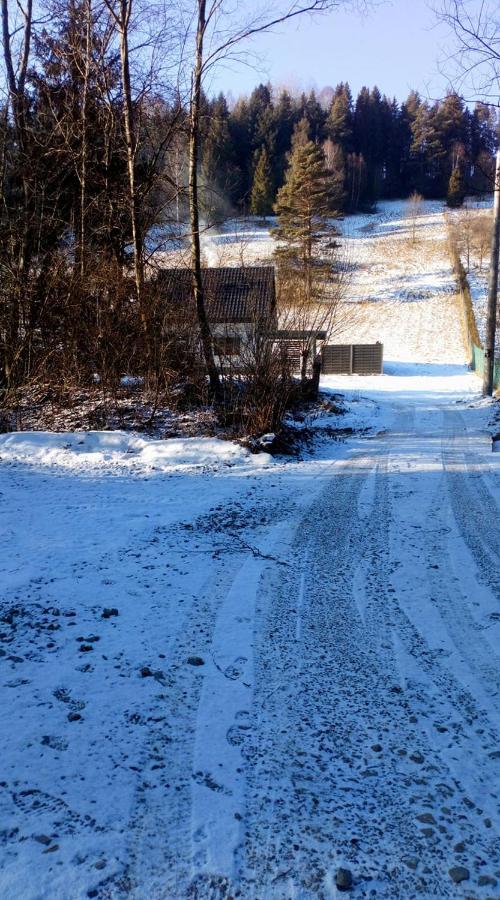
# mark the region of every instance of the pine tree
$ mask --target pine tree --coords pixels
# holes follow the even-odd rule
[[[325,125],[325,130],[329,138],[336,144],[340,144],[344,152],[347,153],[352,149],[353,133],[353,122],[352,99],[351,92],[348,84],[341,83],[336,89],[335,94],[328,115]]]
[[[287,164],[287,155],[290,149],[296,113],[292,99],[290,95],[287,91],[282,91],[274,108],[274,117],[273,132],[275,135],[275,152],[274,156],[271,160],[274,184],[279,187],[283,184],[285,171]]]
[[[312,309],[323,297],[333,276],[332,250],[336,247],[334,236],[337,232],[331,221],[332,211],[332,200],[331,185],[322,148],[309,139],[305,139],[304,127],[301,122],[296,130],[284,186],[279,190],[275,206],[279,222],[273,234],[279,243],[275,252],[281,269],[283,279],[292,284],[297,303],[304,310]],[[303,354],[301,376],[306,378],[308,349]]]
[[[378,198],[380,191],[381,174],[383,169],[382,111],[380,91],[375,87],[372,92],[366,87],[362,87],[357,97],[354,114],[354,142],[355,152],[363,157],[366,164],[366,173],[364,189],[360,198],[360,204],[370,209]]]
[[[309,139],[304,141],[304,128],[300,124],[295,133],[294,141],[284,184],[278,192],[275,208],[278,219],[278,225],[274,233],[275,237],[282,245],[277,247],[276,254],[279,260],[288,260],[304,279],[304,286],[308,300],[312,299],[314,291],[313,271],[321,260],[320,246],[328,235],[336,234],[336,228],[329,223],[332,215],[332,195],[323,150]]]
[[[461,168],[459,166],[455,166],[451,174],[448,185],[447,204],[450,208],[456,208],[461,207],[464,201],[466,193],[465,183]]]
[[[327,167],[328,168],[331,196],[331,206],[333,214],[339,214],[343,212],[345,208],[346,192],[345,193],[346,171],[345,159],[341,144],[335,144],[331,139],[327,139],[323,145],[323,150]]]
[[[209,218],[222,214],[226,211],[227,201],[234,180],[233,155],[233,150],[228,122],[229,115],[226,98],[221,94],[210,105],[206,133],[202,142],[202,164],[201,169],[204,187],[202,207],[205,215]]]
[[[251,197],[251,204],[250,208],[253,215],[265,217],[272,212],[273,200],[273,190],[271,170],[267,150],[265,146],[256,154],[256,160]]]
[[[309,132],[312,140],[316,143],[320,142],[323,136],[324,125],[326,116],[317,98],[314,90],[308,95],[302,94],[300,101],[300,108],[301,114],[307,121],[309,125]]]
[[[234,157],[234,179],[231,197],[234,204],[241,209],[246,208],[251,188],[251,168],[252,152],[250,118],[248,101],[244,98],[240,98],[231,112],[229,120],[229,128]]]

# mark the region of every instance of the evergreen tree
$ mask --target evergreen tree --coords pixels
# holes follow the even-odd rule
[[[229,129],[229,115],[226,98],[221,94],[210,106],[209,124],[206,129],[206,134],[202,144],[202,164],[201,169],[204,187],[203,207],[206,215],[222,213],[227,207],[227,200],[231,198],[233,184],[235,179],[233,163],[233,146]]]
[[[336,245],[334,238],[337,232],[331,220],[332,212],[332,190],[323,150],[305,135],[303,121],[296,130],[285,181],[278,193],[275,208],[279,222],[273,234],[279,243],[275,252],[279,263],[281,282],[287,284],[287,289],[293,297],[295,307],[300,310],[303,326],[309,328],[308,321],[314,321],[314,310],[330,290],[334,280],[334,268],[332,253]],[[302,351],[301,378],[306,379],[308,358],[312,344],[306,341]]]
[[[252,214],[265,217],[272,212],[273,200],[273,190],[271,170],[267,150],[265,146],[257,153],[252,189],[250,210]]]
[[[321,92],[322,104],[313,91],[295,100],[284,90],[275,101],[268,85],[259,85],[247,100],[239,100],[229,117],[229,132],[237,177],[233,193],[235,205],[245,208],[250,202],[257,152],[266,147],[273,185],[278,188],[283,185],[288,156],[297,124],[303,120],[310,140],[319,144],[329,140],[342,151],[345,172],[344,189],[347,210],[370,209],[379,197],[405,197],[415,190],[427,197],[445,198],[452,169],[459,165],[468,190],[486,191],[490,188],[490,162],[494,153],[497,115],[482,103],[470,112],[457,93],[449,93],[442,101],[431,104],[422,101],[418,93],[413,90],[402,105],[382,94],[377,87],[361,89],[354,105],[349,85],[341,82],[334,90],[330,88]]]
[[[400,161],[401,183],[401,192],[403,195],[408,192],[410,193],[416,190],[417,185],[422,188],[421,182],[422,180],[419,176],[419,164],[414,152],[412,154],[413,126],[421,101],[418,92],[412,91],[405,102],[401,105],[399,117],[399,129],[401,144],[401,157]]]
[[[371,91],[364,86],[357,97],[354,115],[354,144],[356,152],[362,155],[366,165],[366,186],[361,199],[361,203],[368,208],[372,207],[380,194],[381,188],[383,168],[383,138],[382,99],[377,86]]]
[[[340,214],[345,210],[346,191],[345,193],[346,170],[344,153],[340,144],[335,144],[331,139],[327,139],[323,145],[323,149],[328,173],[330,188],[332,214]]]
[[[297,127],[284,185],[278,192],[275,208],[278,219],[278,225],[274,232],[276,239],[284,244],[275,251],[278,259],[289,261],[304,280],[304,288],[309,301],[313,296],[314,280],[313,276],[316,265],[321,256],[319,249],[327,234],[336,234],[336,229],[330,223],[332,212],[332,194],[323,149],[309,139],[305,140],[303,127]]]
[[[248,121],[250,145],[250,156],[248,161],[251,175],[253,172],[253,158],[256,151],[265,143],[270,159],[274,154],[274,148],[275,140],[273,107],[270,86],[261,84],[251,94],[248,107]]]
[[[282,91],[274,108],[274,115],[273,132],[275,136],[275,152],[274,156],[271,160],[271,164],[273,171],[273,178],[275,185],[279,187],[283,184],[285,171],[287,164],[287,155],[290,150],[294,125],[296,120],[296,113],[292,99],[290,95],[287,91]]]
[[[272,107],[272,103],[271,90],[269,85],[265,85],[261,83],[253,90],[249,98],[248,103],[249,130],[253,141],[262,139],[259,133],[259,126],[260,120],[266,110]]]
[[[362,203],[362,198],[365,196],[367,176],[366,171],[366,164],[362,154],[351,153],[347,155],[346,176],[346,207],[349,212],[353,213],[359,210]]]
[[[401,197],[403,193],[402,178],[402,164],[405,154],[408,137],[396,98],[389,100],[385,95],[382,100],[382,126],[383,148],[382,195],[387,198],[394,198]]]
[[[246,207],[251,188],[251,170],[252,150],[249,105],[247,100],[242,98],[236,104],[229,117],[229,128],[234,158],[234,180],[232,192],[233,204],[241,209]]]
[[[447,204],[450,208],[457,208],[462,206],[466,195],[466,190],[465,183],[461,169],[459,166],[455,166],[452,172],[449,180],[447,196],[446,200]]]
[[[446,95],[443,101],[438,105],[437,114],[437,125],[444,148],[449,152],[452,147],[457,144],[467,145],[467,112],[462,98],[453,92]]]
[[[341,83],[336,89],[325,125],[325,131],[334,144],[339,144],[345,153],[351,152],[353,139],[353,121],[352,98],[351,92],[348,84]]]
[[[336,234],[336,230],[329,221],[332,215],[332,194],[323,149],[309,139],[305,140],[303,128],[297,129],[284,185],[278,192],[275,209],[279,222],[273,234],[282,245],[277,247],[276,254],[279,260],[287,261],[301,278],[307,301],[311,301],[314,295],[315,275],[321,271],[321,254],[320,249],[326,235]]]
[[[306,117],[302,117],[296,124],[293,131],[291,150],[291,154],[292,156],[299,146],[305,146],[310,140],[309,124]],[[287,162],[290,164],[290,157]]]
[[[314,91],[311,91],[309,95],[302,94],[300,102],[300,109],[301,117],[305,118],[309,125],[309,133],[312,141],[316,143],[320,142],[323,136],[324,125],[326,116],[321,105],[318,100]]]
[[[431,107],[426,102],[419,105],[412,126],[412,138],[411,152],[416,164],[418,174],[416,187],[420,193],[428,197],[441,197],[446,193],[447,177],[443,175],[446,165],[446,149],[443,143],[439,122],[439,104],[435,104]]]
[[[119,74],[115,60],[106,56],[106,36],[98,16],[92,17],[87,85],[84,89],[84,74],[86,67],[86,6],[81,0],[60,8],[55,19],[56,27],[51,33],[44,31],[36,42],[37,62],[30,75],[38,146],[30,167],[36,193],[42,186],[45,221],[40,231],[46,240],[70,228],[75,238],[75,255],[80,262],[83,255],[104,248],[123,262],[125,246],[130,240],[130,220],[123,203],[123,195],[127,189],[125,161],[123,151],[124,138],[120,121]],[[139,184],[145,175],[147,153],[143,147],[142,170],[138,159],[136,175]],[[82,161],[85,157],[85,174],[82,173]],[[82,104],[85,89],[85,110]]]

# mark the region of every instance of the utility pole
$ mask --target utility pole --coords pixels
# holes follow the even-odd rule
[[[494,214],[491,247],[486,332],[484,354],[484,366],[483,395],[492,397],[493,387],[495,356],[495,343],[499,265],[500,231],[500,148],[496,155],[495,181],[494,188]]]

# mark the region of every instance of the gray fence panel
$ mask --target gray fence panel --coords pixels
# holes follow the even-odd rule
[[[379,374],[383,372],[383,344],[366,344],[340,345],[325,345],[322,350],[322,370],[324,374],[358,374],[362,375]]]
[[[351,374],[352,370],[352,345],[342,345],[325,345],[322,350],[322,371],[326,374]]]
[[[358,344],[353,346],[353,365],[352,369],[353,373],[362,375],[377,374],[382,373],[383,369],[383,348],[381,344],[369,345],[364,345]]]

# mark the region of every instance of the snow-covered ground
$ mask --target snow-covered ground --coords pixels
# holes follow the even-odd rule
[[[372,302],[376,300],[413,303],[449,293],[455,287],[450,280],[450,269],[446,246],[447,239],[443,203],[439,201],[423,201],[414,221],[409,215],[411,208],[408,201],[386,201],[379,203],[376,214],[347,217],[342,224],[342,232],[345,237],[348,255],[354,265],[354,282],[351,300]]]
[[[154,472],[209,471],[223,466],[256,467],[272,463],[272,458],[267,454],[254,455],[234,442],[206,437],[160,440],[144,438],[135,434],[119,431],[85,431],[65,433],[33,432],[19,432],[0,435],[0,461],[4,463],[20,462],[31,465],[56,466],[79,472],[94,471],[108,471],[123,474],[129,471],[135,475],[142,475]]]
[[[339,867],[351,871],[353,898],[493,898],[500,883],[498,792],[500,686],[499,539],[500,461],[486,428],[493,408],[479,398],[480,381],[465,368],[460,319],[446,285],[449,270],[431,296],[406,302],[370,302],[382,315],[388,362],[384,376],[323,378],[325,396],[346,395],[350,411],[339,419],[325,415],[325,438],[301,459],[271,459],[213,439],[155,442],[124,434],[0,435],[1,687],[0,897],[4,900],[134,900],[334,898]],[[343,444],[329,436],[330,426],[364,427]]]

